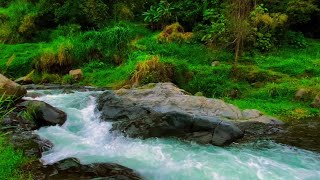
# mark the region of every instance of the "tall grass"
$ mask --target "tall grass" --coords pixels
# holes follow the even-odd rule
[[[6,138],[0,130],[0,179],[13,179],[11,180],[18,179],[25,179],[25,178],[20,168],[23,163],[26,162],[26,158],[24,157],[22,152],[20,151],[15,150],[13,146],[6,141]],[[0,98],[0,122],[2,121],[5,116],[6,116],[16,108],[13,107],[14,101],[13,97],[8,97],[3,94]]]
[[[15,102],[13,98],[9,96],[7,96],[4,94],[2,94],[0,98],[0,121],[6,116],[10,113],[15,109],[13,106]]]

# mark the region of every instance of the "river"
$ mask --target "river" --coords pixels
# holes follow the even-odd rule
[[[60,91],[35,91],[46,95],[34,99],[44,101],[64,111],[68,114],[68,119],[62,127],[56,126],[42,128],[36,132],[42,138],[50,140],[54,145],[53,149],[44,153],[42,159],[45,164],[51,164],[68,157],[74,157],[80,159],[81,163],[86,164],[98,162],[114,162],[128,167],[138,171],[141,175],[147,179],[162,180],[178,179],[189,180],[210,180],[214,179],[221,180],[243,179],[247,180],[256,179],[269,179],[273,180],[278,179],[289,180],[300,179],[313,180],[320,179],[320,154],[316,152],[306,150],[287,145],[280,144],[269,140],[263,140],[242,144],[233,144],[229,147],[219,147],[208,145],[207,146],[190,143],[182,142],[175,139],[153,139],[143,140],[126,138],[110,132],[112,124],[109,122],[102,122],[99,117],[99,113],[96,109],[96,96],[101,92],[77,92],[69,94],[64,94]]]

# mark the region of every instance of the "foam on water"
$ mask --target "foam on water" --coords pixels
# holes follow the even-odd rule
[[[154,139],[142,140],[126,138],[121,136],[110,133],[111,123],[100,121],[99,114],[96,110],[95,97],[100,92],[78,92],[71,94],[52,94],[35,99],[44,101],[65,111],[68,115],[68,121],[61,127],[57,126],[42,128],[36,132],[42,137],[49,140],[54,144],[53,149],[43,154],[42,160],[47,164],[51,164],[65,158],[72,157],[79,158],[83,164],[98,162],[114,162],[131,168],[139,172],[148,179],[187,179],[194,180],[199,179],[203,180],[210,179],[228,180],[233,179],[308,179],[312,180],[320,179],[320,155],[316,153],[295,148],[266,141],[263,141],[241,145],[236,145],[226,148],[185,143],[172,139]]]

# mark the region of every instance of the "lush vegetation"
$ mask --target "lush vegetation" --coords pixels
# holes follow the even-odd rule
[[[230,0],[226,1],[216,0],[205,0],[199,1],[183,0],[175,1],[169,0],[153,1],[131,0],[82,0],[76,3],[70,0],[65,1],[55,0],[1,0],[0,7],[0,71],[11,78],[27,77],[36,83],[60,83],[65,84],[74,83],[115,88],[130,87],[153,82],[165,82],[170,81],[193,94],[199,93],[209,97],[222,98],[243,108],[257,108],[271,115],[287,119],[302,119],[306,117],[319,115],[319,109],[310,106],[319,91],[320,41],[316,39],[320,33],[320,2],[311,0],[278,0],[274,1],[258,0]],[[81,68],[84,72],[84,79],[76,83],[68,73],[71,69]],[[299,89],[306,89],[307,95],[301,100],[295,100],[294,96]]]
[[[73,0],[0,0],[0,72],[13,79],[24,76],[36,83],[53,83],[90,85],[114,88],[128,88],[155,82],[172,82],[193,94],[223,99],[242,108],[254,108],[286,120],[299,120],[320,115],[319,107],[310,105],[318,97],[320,107],[320,39],[320,5],[320,1],[312,0],[197,0],[80,0],[75,3]],[[0,139],[0,179],[11,177],[18,179],[23,177],[16,169],[24,162],[22,154],[7,143],[1,134]],[[12,110],[13,99],[5,99],[3,95],[0,100],[0,119]],[[82,68],[85,77],[80,81],[76,81],[68,73],[70,69]],[[295,98],[296,92],[303,89],[304,97]]]
[[[18,169],[28,160],[22,155],[24,154],[20,151],[15,149],[12,145],[7,142],[6,136],[4,133],[0,132],[0,179],[25,179],[27,175]],[[14,101],[15,100],[10,97],[5,97],[3,94],[0,98],[0,123],[6,115],[14,110],[13,103],[14,105]]]

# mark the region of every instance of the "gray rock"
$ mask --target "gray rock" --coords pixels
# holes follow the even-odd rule
[[[126,180],[139,180],[143,179],[138,173],[126,167],[117,164],[111,163],[97,163],[85,165],[82,165],[78,159],[74,158],[68,158],[53,164],[44,166],[38,161],[31,162],[29,166],[25,167],[26,170],[31,172],[34,178],[38,180],[54,180],[77,179],[86,180],[93,179]]]
[[[132,89],[123,89],[116,91],[107,91],[98,97],[98,109],[101,111],[102,119],[106,121],[113,121],[112,131],[120,132],[130,137],[139,138],[162,137],[177,137],[183,139],[195,141],[201,143],[211,144],[220,146],[229,144],[243,137],[244,133],[251,128],[250,125],[245,125],[239,126],[239,124],[251,124],[260,123],[262,127],[268,128],[269,125],[279,125],[270,120],[275,119],[264,115],[256,110],[248,110],[242,111],[238,108],[221,100],[189,95],[184,91],[178,88],[171,83],[160,83],[158,84],[148,85],[144,87]]]
[[[27,92],[25,88],[18,84],[7,78],[1,74],[0,75],[0,95],[3,95],[3,93],[5,97],[11,96],[16,99],[22,98]]]
[[[64,124],[67,118],[67,114],[64,112],[44,102],[40,101],[25,101],[17,105],[17,107],[26,109],[24,110],[31,115],[33,119],[32,119],[37,125],[39,127],[47,126],[62,125]]]
[[[253,109],[249,110],[244,110],[242,113],[243,119],[250,119],[257,118],[261,116],[262,116],[261,112],[257,110]]]

